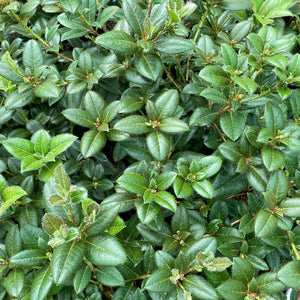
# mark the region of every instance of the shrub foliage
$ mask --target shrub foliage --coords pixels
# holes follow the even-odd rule
[[[300,290],[300,196],[300,102],[299,1],[283,0],[197,1],[167,0],[71,0],[44,0],[16,1],[2,0],[0,18],[1,37],[0,74],[0,225],[0,299],[167,299],[241,300],[246,299],[286,299],[286,292],[296,299],[296,290]]]

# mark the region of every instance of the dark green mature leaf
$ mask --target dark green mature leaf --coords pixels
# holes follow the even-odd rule
[[[28,104],[32,102],[35,97],[34,96],[34,90],[32,89],[30,89],[22,93],[14,92],[8,95],[8,96],[5,101],[5,107],[8,111],[9,110],[15,109],[23,107]]]
[[[85,133],[81,140],[81,144],[80,146],[81,152],[85,158],[91,157],[95,155],[101,151],[105,145],[106,143],[106,134],[107,133],[96,130],[90,130],[86,132]]]
[[[170,210],[174,212],[176,211],[177,207],[176,201],[174,196],[168,192],[164,191],[160,191],[154,195],[154,201],[158,203],[161,206]]]
[[[221,127],[224,132],[230,139],[234,141],[238,139],[242,133],[245,127],[246,117],[247,117],[245,113],[237,111],[236,112],[232,112],[226,111],[221,115],[220,122]]]
[[[59,95],[59,90],[56,84],[53,82],[49,80],[45,80],[47,81],[43,81],[42,83],[35,87],[34,91],[34,95],[37,97],[43,98],[58,97]]]
[[[13,69],[8,65],[10,64],[0,61],[0,75],[7,79],[12,81],[15,82],[23,82],[23,79],[20,74],[19,74]]]
[[[228,74],[219,67],[217,66],[206,66],[206,67],[202,69],[200,73],[200,77],[206,81],[216,86],[225,86],[229,84],[229,78]]]
[[[212,110],[205,107],[199,107],[201,108],[197,108],[193,113],[190,118],[189,125],[192,126],[205,126],[210,124],[214,122],[218,119],[218,113],[213,111]]]
[[[124,279],[122,275],[118,270],[117,268],[113,267],[100,267],[100,268],[96,270],[95,275],[98,280],[103,284],[107,286],[118,286],[123,285],[125,284]]]
[[[283,200],[280,204],[280,208],[284,209],[283,210],[284,215],[291,217],[299,217],[300,215],[300,198],[290,198],[292,199]]]
[[[266,167],[268,170],[269,171],[273,171],[280,168],[283,164],[285,160],[284,157],[283,153],[279,150],[276,149],[269,145],[265,145],[262,149],[262,156],[263,162]]]
[[[101,35],[100,35],[96,38],[96,42],[100,45],[104,47],[112,50],[117,51],[128,53],[133,53],[138,52],[139,48],[136,42],[133,37],[132,37],[128,34],[122,31],[117,30],[113,30]]]
[[[201,181],[197,181],[192,183],[192,186],[195,191],[200,195],[205,198],[211,199],[212,197],[213,199],[214,189],[211,183],[207,180],[203,180]]]
[[[78,294],[86,288],[86,287],[89,283],[92,275],[92,271],[90,266],[88,265],[81,267],[76,273],[74,277],[73,284],[75,291]]]
[[[36,70],[36,69],[44,64],[44,56],[36,40],[29,40],[26,44],[23,51],[23,62],[24,66],[33,69],[35,72]]]
[[[168,54],[175,54],[182,53],[186,51],[190,51],[194,49],[195,48],[195,44],[193,40],[186,39],[178,37],[166,37],[158,39],[155,45],[156,49],[160,52]]]
[[[91,128],[95,126],[95,121],[91,114],[81,109],[74,108],[70,108],[63,111],[63,115],[69,120],[83,127]]]
[[[127,21],[130,26],[134,31],[134,32],[140,36],[142,36],[142,34],[144,30],[144,23],[145,17],[144,13],[142,9],[136,1],[132,0],[124,0],[123,3],[123,9],[125,17]]]
[[[300,289],[300,262],[298,261],[291,261],[281,267],[278,273],[278,278],[281,282],[287,286],[292,288],[298,290]]]
[[[53,254],[52,263],[52,268],[51,266],[54,281],[57,285],[62,283],[72,276],[72,275],[81,264],[84,256],[85,250],[85,246],[83,242],[77,241],[72,241],[74,242],[65,243],[56,247]]]
[[[135,67],[140,74],[149,79],[153,81],[156,81],[162,72],[163,69],[161,60],[158,55],[151,53],[148,53],[144,54],[140,54],[136,57],[135,62]]]
[[[25,279],[25,274],[23,269],[21,269],[15,268],[17,269],[13,269],[7,276],[4,281],[4,284],[5,288],[11,297],[17,298],[20,294],[23,288]]]
[[[126,173],[119,177],[119,179],[117,181],[123,188],[133,193],[140,194],[144,194],[145,191],[148,187],[148,183],[146,179],[142,176],[137,174],[131,173]]]
[[[103,234],[91,237],[86,240],[86,244],[87,250],[86,256],[89,261],[96,265],[103,266],[114,266],[125,263],[126,259],[126,254],[123,248],[116,238],[107,234]]]
[[[155,131],[147,135],[146,141],[147,143],[148,148],[150,152],[155,158],[159,160],[163,160],[166,159],[169,153],[170,149],[170,141],[168,136],[156,130]]]
[[[244,283],[246,284],[250,282],[254,274],[254,268],[252,264],[246,259],[240,258],[241,257],[236,257],[233,259],[232,274],[233,278],[239,280]]]
[[[277,227],[278,222],[276,217],[275,217],[273,213],[266,210],[260,210],[256,218],[255,223],[255,233],[257,237],[264,237],[270,235]]]
[[[195,275],[189,275],[184,278],[183,282],[183,286],[195,296],[198,298],[203,299],[212,300],[216,300],[218,299],[217,294],[211,284],[203,278],[199,276]]]
[[[35,299],[43,299],[47,296],[50,289],[52,285],[53,280],[52,279],[51,267],[49,265],[44,268],[38,271],[35,275],[32,283],[31,290],[31,296]]]
[[[29,249],[31,250],[24,250],[16,254],[10,258],[10,262],[19,267],[34,267],[39,266],[44,263],[47,258],[45,252],[44,252],[40,250],[33,250]]]
[[[176,118],[171,117],[167,117],[167,118],[162,119],[159,126],[159,130],[160,130],[166,133],[172,133],[170,134],[177,133],[181,133],[189,130],[189,126],[183,121]]]
[[[17,225],[13,225],[8,232],[5,238],[5,247],[6,251],[9,256],[12,256],[17,253],[21,250],[21,243],[20,232]]]
[[[174,182],[174,184],[173,184],[176,197],[181,198],[185,198],[189,197],[192,193],[193,192],[193,188],[190,182],[186,181],[185,179],[181,177],[177,177]]]
[[[278,276],[279,275],[275,272],[268,272],[261,275],[257,278],[258,285],[258,289],[260,292],[261,293],[269,295],[273,295],[281,291],[285,288],[285,285],[279,281]]]
[[[223,299],[230,300],[234,299],[237,300],[243,300],[246,295],[247,288],[245,284],[242,282],[238,280],[234,279],[229,279],[226,281],[217,288],[217,291],[225,298]]]
[[[146,124],[148,121],[146,117],[138,115],[134,115],[122,119],[117,122],[114,126],[114,130],[115,129],[126,132],[130,134],[142,134],[147,133],[151,131],[150,127]]]
[[[170,279],[171,275],[171,274],[170,270],[162,268],[163,269],[159,269],[153,273],[147,281],[145,287],[147,289],[150,291],[161,293],[170,291],[173,287],[173,285]]]

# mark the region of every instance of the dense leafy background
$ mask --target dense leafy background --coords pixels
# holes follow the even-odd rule
[[[0,195],[0,299],[126,299],[130,300],[165,299],[241,300],[246,299],[296,299],[300,284],[300,192],[300,90],[300,34],[300,7],[297,0],[223,0],[219,1],[143,0],[103,1],[89,0],[44,0],[16,1],[2,0],[0,18],[1,51],[0,56]]]

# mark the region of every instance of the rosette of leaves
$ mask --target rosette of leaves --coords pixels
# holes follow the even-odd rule
[[[81,151],[84,157],[90,157],[100,152],[105,145],[107,139],[114,141],[120,141],[127,138],[128,135],[114,128],[111,128],[109,124],[115,118],[119,111],[119,101],[115,101],[107,105],[101,96],[97,92],[89,91],[84,98],[84,109],[74,108],[70,108],[63,111],[63,115],[72,122],[81,126],[89,128],[89,131],[85,132],[81,140]]]
[[[182,111],[178,105],[179,99],[178,94],[176,90],[169,90],[160,95],[155,102],[147,99],[146,108],[146,116],[136,115],[131,115],[121,119],[114,125],[114,129],[120,130],[129,134],[136,135],[146,134],[146,142],[149,150],[153,157],[159,160],[164,160],[171,154],[172,142],[169,136],[171,134],[177,134],[185,132],[189,130],[187,123],[180,119]]]

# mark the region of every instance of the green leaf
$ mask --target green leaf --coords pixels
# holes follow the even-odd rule
[[[245,127],[245,124],[247,116],[245,113],[239,111],[233,112],[226,111],[221,115],[220,122],[221,127],[224,132],[231,140],[235,141],[239,138],[243,131]]]
[[[115,235],[121,231],[126,227],[126,225],[122,218],[118,216],[117,215],[113,222],[111,226],[109,227],[108,232],[111,235]]]
[[[91,267],[89,265],[85,265],[85,266],[80,268],[76,273],[74,277],[73,284],[75,292],[78,294],[84,290],[87,286],[89,283],[91,279],[92,273]]]
[[[235,11],[236,10],[244,10],[252,8],[252,5],[251,0],[239,0],[237,3],[236,0],[220,0],[222,1],[218,2],[218,6],[222,7],[222,8]]]
[[[123,9],[125,17],[128,23],[135,33],[141,36],[144,30],[144,25],[145,17],[144,13],[142,9],[136,1],[132,0],[124,0],[123,3]]]
[[[195,48],[195,44],[193,40],[181,38],[179,37],[165,37],[157,40],[155,46],[158,51],[163,53],[170,54],[175,54],[182,53],[186,51],[191,51]]]
[[[171,274],[170,270],[166,269],[159,269],[152,273],[150,277],[147,281],[145,287],[147,290],[159,293],[167,292],[171,290],[173,287],[173,285],[170,279],[171,275]]]
[[[25,139],[21,138],[10,138],[3,141],[2,142],[2,143],[6,150],[15,157],[22,160],[23,159],[27,156],[33,154],[34,154],[34,147],[33,143]]]
[[[278,105],[279,104],[277,104],[273,102],[267,102],[265,106],[265,110],[264,114],[266,127],[269,128],[274,131],[277,129],[282,129],[284,125],[284,119],[282,111]]]
[[[214,189],[211,183],[207,180],[203,180],[201,181],[197,181],[192,183],[192,186],[195,191],[200,195],[205,198],[209,199],[213,198],[214,190]]]
[[[247,288],[245,284],[242,282],[238,280],[234,279],[228,279],[228,280],[221,284],[217,289],[217,290],[222,296],[226,300],[234,300],[232,299],[239,300],[244,300],[244,298],[246,295]]]
[[[90,224],[87,228],[85,232],[90,236],[98,234],[109,228],[115,219],[118,213],[120,208],[120,204],[115,202],[109,202],[107,203],[101,203],[99,210],[100,210],[96,217],[95,221]]]
[[[52,268],[51,266],[54,281],[57,285],[61,284],[72,276],[72,275],[80,265],[82,263],[85,251],[85,246],[83,242],[77,241],[73,241],[71,242],[62,244],[56,247],[53,254],[52,261]]]
[[[47,81],[44,81],[40,84],[35,87],[34,89],[34,93],[36,97],[44,98],[59,97],[59,90],[56,84],[50,80],[45,80]]]
[[[206,126],[214,122],[218,119],[218,113],[208,108],[204,107],[199,107],[201,108],[196,108],[196,109],[192,114],[190,118],[189,125],[192,126]]]
[[[173,89],[170,89],[159,95],[155,103],[155,105],[159,112],[159,119],[161,119],[174,116],[175,113],[177,109],[179,101],[179,98],[178,91]]]
[[[9,110],[15,109],[23,107],[33,101],[34,97],[34,94],[33,89],[30,89],[22,93],[14,92],[9,94],[5,101],[5,107],[8,111]]]
[[[145,191],[148,187],[148,183],[146,179],[142,176],[137,174],[131,173],[126,173],[119,177],[117,181],[124,189],[125,189],[133,193],[140,194],[144,194]]]
[[[267,184],[267,191],[271,191],[276,197],[278,201],[284,200],[286,198],[288,191],[288,182],[286,176],[284,172],[280,170],[276,170],[278,171],[272,172]]]
[[[248,77],[233,77],[233,79],[239,86],[245,90],[250,94],[252,94],[256,91],[257,87],[257,85],[254,80]]]
[[[2,76],[7,79],[11,81],[19,83],[19,82],[23,82],[23,79],[20,74],[19,74],[11,67],[10,67],[8,63],[1,61],[0,62],[0,76]]]
[[[21,250],[21,243],[20,232],[17,225],[13,225],[8,231],[5,238],[5,248],[8,255],[8,256],[12,256],[17,253]]]
[[[270,212],[266,210],[260,210],[256,217],[255,222],[255,228],[254,226],[255,231],[255,235],[258,237],[264,237],[269,235],[274,231],[276,230],[278,222],[277,218]]]
[[[123,285],[125,284],[124,279],[121,273],[114,267],[102,267],[98,269],[97,269],[95,273],[96,278],[103,284],[107,286],[118,286]]]
[[[10,262],[19,267],[35,267],[40,265],[44,263],[47,259],[45,252],[44,252],[40,250],[27,249],[20,252],[16,254],[10,258]]]
[[[176,172],[170,171],[165,171],[156,177],[155,180],[157,185],[157,189],[161,191],[164,190],[168,189],[171,186],[175,179],[177,175]]]
[[[126,117],[120,120],[114,125],[114,129],[115,129],[132,134],[143,134],[148,132],[151,131],[150,127],[146,124],[148,121],[146,117],[138,115],[134,115]]]
[[[42,223],[43,227],[48,234],[53,235],[54,232],[58,230],[63,223],[62,219],[58,216],[52,213],[47,213],[43,216],[42,221]]]
[[[215,300],[219,299],[214,289],[208,281],[201,277],[196,275],[188,275],[184,278],[183,282],[183,286],[189,291],[196,297],[200,299]]]
[[[258,53],[262,53],[264,49],[264,42],[262,38],[257,34],[256,33],[252,33],[248,35],[247,38],[250,42],[254,48]]]
[[[278,54],[279,55],[274,55],[269,57],[265,57],[264,60],[273,66],[274,66],[284,71],[285,71],[288,64],[288,60],[285,56]]]
[[[128,53],[133,53],[138,52],[139,48],[136,42],[133,37],[132,37],[128,34],[122,31],[114,30],[100,35],[96,38],[96,42],[100,45],[106,48],[116,51]]]
[[[87,251],[86,256],[88,260],[92,263],[96,265],[102,266],[106,266],[110,267],[125,263],[126,259],[126,254],[123,248],[116,238],[107,234],[102,234],[92,237],[88,237],[86,241]]]
[[[240,151],[238,146],[236,143],[232,142],[224,142],[226,143],[222,143],[218,148],[222,155],[227,159],[234,162],[238,162],[241,157]]]
[[[222,164],[222,161],[220,157],[211,155],[212,156],[207,156],[199,160],[198,165],[200,168],[200,172],[201,172],[205,173],[205,177],[207,178],[212,176],[216,174],[220,169]]]
[[[57,155],[63,152],[68,148],[72,145],[71,144],[78,138],[76,136],[69,134],[61,134],[52,138],[49,143],[49,148],[51,152],[55,155]]]
[[[217,89],[213,88],[207,88],[203,90],[200,95],[213,102],[217,103],[221,105],[226,105],[228,100],[227,99],[227,98],[222,92]]]
[[[21,167],[21,171],[22,173],[27,171],[36,170],[43,166],[44,164],[44,163],[43,159],[40,159],[38,158],[34,155],[29,155],[31,156],[27,156],[22,160]]]
[[[266,167],[268,170],[269,171],[273,171],[280,168],[284,163],[285,159],[283,153],[279,150],[276,149],[269,145],[265,145],[262,149],[262,156],[263,162]]]
[[[262,294],[273,295],[278,293],[282,291],[285,287],[285,285],[280,282],[277,275],[277,272],[268,272],[261,275],[257,278],[258,288],[259,292]]]
[[[60,3],[61,6],[66,10],[72,13],[73,14],[75,13],[79,6],[80,5],[80,1],[78,0],[61,0]]]
[[[206,81],[214,85],[215,86],[227,86],[229,83],[229,77],[227,73],[224,70],[217,66],[205,66],[200,72],[199,76]]]
[[[214,271],[221,272],[223,271],[232,265],[232,261],[229,258],[225,257],[218,257],[214,259],[213,263],[210,263],[209,266],[209,270]]]
[[[49,150],[49,136],[48,134],[44,129],[40,130],[33,135],[31,140],[34,144],[34,150],[39,153],[43,156],[47,154]]]
[[[156,81],[161,74],[163,70],[162,64],[161,60],[158,55],[151,53],[146,53],[144,54],[142,53],[137,56],[136,57],[134,62],[136,70],[142,75],[147,78],[153,81]]]
[[[296,290],[300,290],[300,261],[291,261],[281,267],[278,273],[278,278],[281,282],[287,286]]]
[[[249,171],[251,171],[247,174],[247,178],[252,187],[257,191],[262,192],[264,192],[266,189],[267,179],[267,175],[265,170],[261,168],[253,167],[255,166],[250,166]]]
[[[95,155],[101,151],[105,145],[106,143],[106,134],[105,132],[101,132],[97,130],[90,130],[86,132],[85,132],[81,140],[81,144],[80,145],[81,152],[85,158],[91,157]]]
[[[4,285],[9,295],[15,298],[17,298],[20,294],[23,288],[25,279],[25,274],[23,269],[13,269],[7,276],[4,281]]]
[[[164,191],[160,191],[154,195],[154,201],[160,205],[161,206],[170,210],[174,212],[176,211],[177,207],[176,201],[173,195],[168,192]]]
[[[204,237],[206,238],[202,238],[191,245],[188,249],[186,253],[187,256],[193,260],[194,260],[199,253],[208,254],[211,252],[211,253],[215,254],[217,249],[217,241],[215,237]]]
[[[232,276],[233,278],[241,281],[246,284],[250,282],[254,274],[254,268],[252,264],[246,259],[238,257],[234,257],[233,261],[232,272]]]
[[[103,122],[103,121],[101,117],[105,108],[105,102],[101,95],[93,91],[88,91],[85,96],[84,99],[84,105],[85,109],[93,118],[93,120],[96,120],[98,117],[101,122]]]
[[[43,65],[44,65],[44,56],[38,44],[35,40],[29,40],[25,45],[23,52],[23,62],[24,66],[32,69],[36,72],[37,68]]]
[[[146,140],[148,148],[150,152],[155,158],[159,160],[163,160],[166,159],[169,153],[170,149],[170,144],[169,137],[163,133],[160,132],[156,130],[147,135]]]
[[[283,200],[280,204],[280,208],[282,208],[285,216],[294,217],[300,217],[300,198],[290,198],[292,199]]]
[[[149,203],[143,203],[142,199],[141,201],[135,203],[137,214],[139,218],[143,224],[146,224],[150,222],[158,215],[160,208],[160,207],[157,203],[153,202]]]
[[[43,299],[47,296],[50,289],[52,285],[52,277],[51,268],[49,264],[48,266],[38,271],[35,275],[32,282],[31,291],[31,297],[34,299],[39,299],[37,300]]]
[[[3,198],[4,202],[1,203],[0,210],[0,216],[2,215],[5,210],[6,210],[15,203],[15,201],[27,194],[21,187],[17,186],[8,186],[10,187],[6,187],[3,192]]]
[[[69,192],[71,185],[71,183],[69,177],[68,177],[62,164],[60,164],[60,165],[56,167],[54,174],[55,183],[60,186],[60,187],[66,194]]]
[[[166,133],[181,133],[189,130],[189,127],[186,122],[183,121],[176,118],[171,117],[167,117],[167,118],[162,119],[159,125],[159,130]]]
[[[63,111],[62,113],[66,118],[74,123],[79,125],[83,127],[91,128],[95,126],[95,121],[91,114],[81,109],[74,108],[70,108]]]
[[[174,180],[174,184],[173,184],[176,197],[181,198],[186,198],[190,196],[193,192],[193,188],[190,182],[186,181],[185,179],[181,177],[178,177]]]
[[[227,65],[233,67],[234,70],[237,69],[238,58],[236,53],[234,49],[230,46],[227,44],[223,44],[221,45],[221,49],[222,55],[226,66]]]

